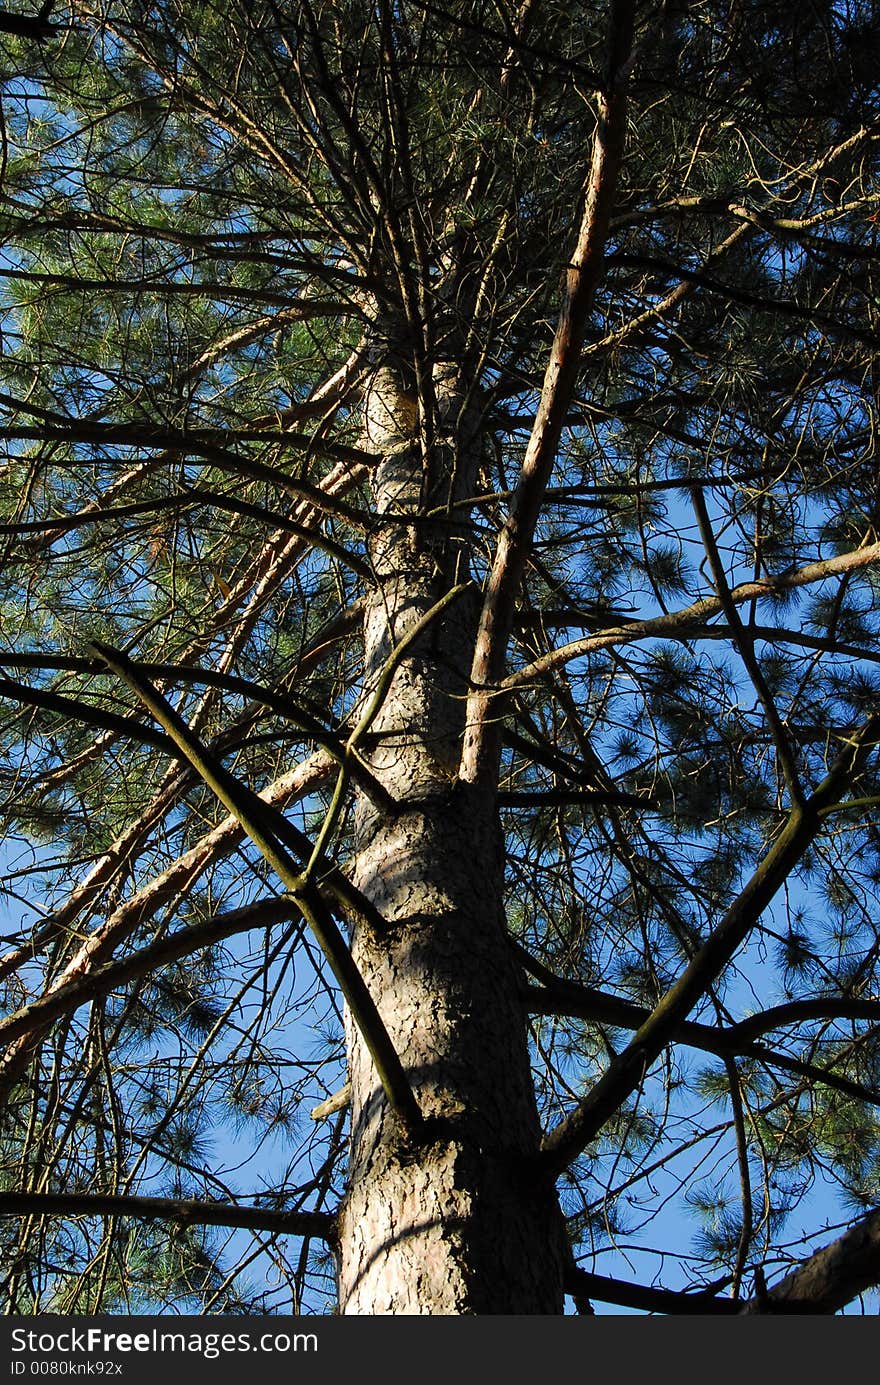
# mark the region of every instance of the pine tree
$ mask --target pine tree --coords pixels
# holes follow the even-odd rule
[[[6,871],[0,1216],[7,1312],[136,1311],[549,1314],[600,1303],[664,1312],[838,1311],[880,1277],[878,682],[878,13],[867,0],[490,4],[483,0],[236,0],[215,4],[79,2],[4,29],[2,192],[2,784]],[[835,1230],[810,1196],[830,1183],[838,1195]]]

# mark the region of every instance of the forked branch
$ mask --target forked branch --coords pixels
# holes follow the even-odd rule
[[[405,1129],[412,1137],[421,1131],[423,1120],[404,1069],[367,987],[317,885],[300,869],[283,844],[291,826],[211,755],[166,700],[125,655],[96,641],[89,648],[132,690],[216,796],[233,815],[284,884],[318,941],[368,1048],[387,1097]]]
[[[689,1012],[719,976],[821,830],[827,808],[838,801],[880,736],[880,714],[869,719],[838,755],[826,777],[804,805],[796,804],[772,847],[712,933],[630,1041],[583,1100],[544,1139],[542,1163],[557,1175],[587,1146],[624,1101],[639,1089],[647,1072]]]

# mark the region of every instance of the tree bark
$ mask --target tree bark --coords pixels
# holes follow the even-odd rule
[[[561,1214],[552,1184],[536,1182],[533,1169],[541,1135],[530,1071],[519,971],[504,930],[502,842],[493,792],[457,781],[469,665],[478,615],[477,592],[467,592],[439,615],[401,661],[370,730],[366,758],[400,807],[393,818],[360,801],[356,826],[356,882],[388,921],[384,937],[361,925],[351,940],[354,954],[404,1065],[427,1123],[425,1140],[409,1145],[389,1110],[368,1053],[352,1025],[348,1026],[351,1102],[350,1180],[340,1219],[340,1311],[346,1314],[560,1314],[566,1251]],[[474,490],[481,444],[479,423],[452,364],[433,368],[438,428],[429,448],[420,448],[404,371],[383,363],[375,372],[365,402],[367,440],[382,458],[373,480],[377,521],[369,549],[376,577],[365,615],[366,688],[373,687],[393,647],[452,586],[467,579],[470,529],[447,505]],[[430,521],[421,517],[438,508],[444,512]]]
[[[768,1313],[794,1313],[835,1314],[862,1293],[880,1284],[880,1210],[874,1210],[861,1218],[838,1239],[821,1248],[764,1294],[750,1301],[745,1310],[749,1314]]]

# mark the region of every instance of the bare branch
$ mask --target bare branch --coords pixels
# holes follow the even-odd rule
[[[272,1209],[198,1200],[104,1194],[28,1192],[0,1192],[0,1216],[71,1217],[111,1217],[167,1221],[181,1226],[204,1225],[267,1232],[277,1235],[295,1235],[317,1237],[335,1244],[335,1218],[329,1213],[276,1211]]]
[[[641,1086],[647,1071],[691,1008],[721,973],[822,828],[822,809],[838,799],[876,742],[880,726],[879,716],[870,719],[837,757],[828,774],[804,806],[795,805],[779,836],[727,913],[621,1054],[617,1056],[584,1100],[545,1137],[542,1163],[557,1173],[588,1144],[623,1101]]]

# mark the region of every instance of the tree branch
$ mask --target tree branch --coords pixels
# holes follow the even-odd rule
[[[128,1217],[143,1220],[163,1220],[177,1223],[182,1226],[205,1225],[321,1238],[332,1245],[336,1239],[336,1220],[331,1213],[299,1211],[290,1212],[198,1200],[103,1194],[67,1193],[34,1193],[0,1192],[0,1216],[51,1216]]]
[[[33,16],[19,15],[4,9],[0,11],[0,31],[26,38],[30,38],[39,42],[59,32],[63,26],[50,23],[48,19],[56,0],[44,0],[37,14]]]
[[[290,722],[340,764],[345,764],[348,772],[357,785],[382,811],[392,814],[397,810],[395,801],[363,760],[350,754],[346,742],[316,716],[287,693],[217,669],[194,667],[180,662],[159,664],[142,660],[138,666],[146,676],[168,683],[176,682],[217,689],[246,698],[259,707],[266,707]],[[105,727],[131,739],[152,745],[187,764],[188,760],[170,738],[131,718],[104,712],[78,700],[69,699],[0,678],[0,697],[63,712],[89,724]],[[103,664],[98,660],[15,651],[9,655],[0,652],[0,666],[92,674],[101,671]],[[215,749],[218,753],[231,744],[227,733],[218,738]],[[632,800],[643,806],[642,800]]]
[[[162,696],[126,656],[108,646],[93,641],[91,648],[136,694],[167,733],[208,786],[233,815],[275,871],[309,925],[325,955],[368,1048],[388,1100],[410,1137],[420,1134],[424,1122],[405,1071],[362,976],[317,886],[301,871],[282,845],[294,834],[291,825],[246,786],[238,781],[211,755]]]
[[[623,1051],[614,1060],[586,1097],[544,1138],[541,1165],[558,1174],[586,1147],[621,1104],[641,1086],[645,1075],[688,1012],[720,974],[822,828],[822,810],[839,797],[880,734],[880,715],[870,718],[839,755],[823,781],[804,805],[795,805],[777,839],[722,920]]]
[[[585,1297],[636,1309],[664,1314],[735,1315],[743,1310],[734,1300],[720,1298],[711,1293],[676,1291],[653,1286],[634,1284],[597,1274],[572,1266],[566,1272],[565,1291],[573,1297]]]
[[[738,1025],[719,1028],[683,1019],[672,1032],[670,1040],[728,1060],[733,1056],[748,1057],[840,1091],[855,1100],[880,1107],[880,1093],[818,1065],[800,1060],[743,1037],[749,1029],[750,1021],[744,1021],[742,1031]],[[526,987],[524,998],[528,1010],[534,1014],[567,1015],[636,1031],[649,1020],[652,1011],[622,998],[552,977],[547,981],[542,987]],[[874,1002],[872,1018],[880,1018],[880,1003]],[[829,1017],[838,1018],[835,1011]]]
[[[736,603],[733,599],[713,531],[704,494],[700,488],[694,487],[691,492],[691,498],[719,600],[728,621],[735,644],[764,711],[776,749],[778,762],[792,801],[798,803],[803,802],[803,792],[789,736],[781,718],[756,656],[754,634],[742,623]]]
[[[95,931],[87,936],[56,980],[50,992],[90,975],[114,948],[182,892],[192,888],[202,873],[215,861],[232,852],[245,835],[236,817],[231,815],[206,834],[197,843],[129,899],[120,904]],[[73,924],[84,906],[88,908],[119,866],[124,863],[155,819],[154,806],[111,846],[90,875],[58,911],[45,920],[35,937],[22,947],[4,957],[0,975],[6,975]],[[327,779],[333,763],[324,752],[319,752],[287,772],[261,793],[268,805],[280,807],[312,791]],[[0,1065],[0,1095],[19,1077],[44,1029],[40,1026],[10,1043]],[[171,783],[158,802],[162,814],[176,797],[177,786]]]
[[[285,895],[217,915],[198,925],[180,930],[128,955],[124,958],[96,967],[82,975],[59,983],[44,995],[0,1019],[0,1048],[6,1047],[22,1037],[43,1031],[51,1021],[111,992],[120,986],[162,966],[246,931],[268,928],[298,915],[300,911],[296,903]]]
[[[773,1287],[764,1298],[751,1300],[744,1310],[747,1314],[808,1312],[818,1314],[834,1314],[861,1293],[880,1283],[880,1210],[874,1210],[865,1216],[839,1238],[822,1248]]]
[[[710,1292],[679,1292],[652,1286],[632,1284],[572,1267],[567,1270],[565,1287],[567,1293],[649,1312],[692,1315],[833,1314],[880,1281],[880,1209],[865,1216],[839,1238],[819,1250],[766,1293],[743,1304],[732,1299],[718,1298]]]
[[[721,598],[715,596],[703,598],[678,611],[642,620],[635,620],[598,632],[550,651],[504,679],[495,690],[496,695],[504,694],[518,687],[533,683],[555,668],[589,653],[652,638],[679,638],[690,628],[707,620],[722,610]],[[730,600],[739,604],[768,598],[836,576],[862,569],[880,562],[880,541],[828,559],[823,559],[794,570],[739,585],[729,591]],[[728,631],[725,636],[732,638],[732,632]]]
[[[499,744],[498,726],[487,689],[502,676],[518,587],[576,383],[587,320],[602,271],[605,245],[624,145],[627,108],[624,75],[632,44],[634,0],[612,0],[609,39],[610,56],[608,90],[598,97],[598,119],[587,186],[585,206],[572,259],[566,271],[563,302],[535,420],[508,518],[500,533],[484,599],[471,668],[472,691],[468,699],[460,775],[465,782],[479,783],[494,776]]]

